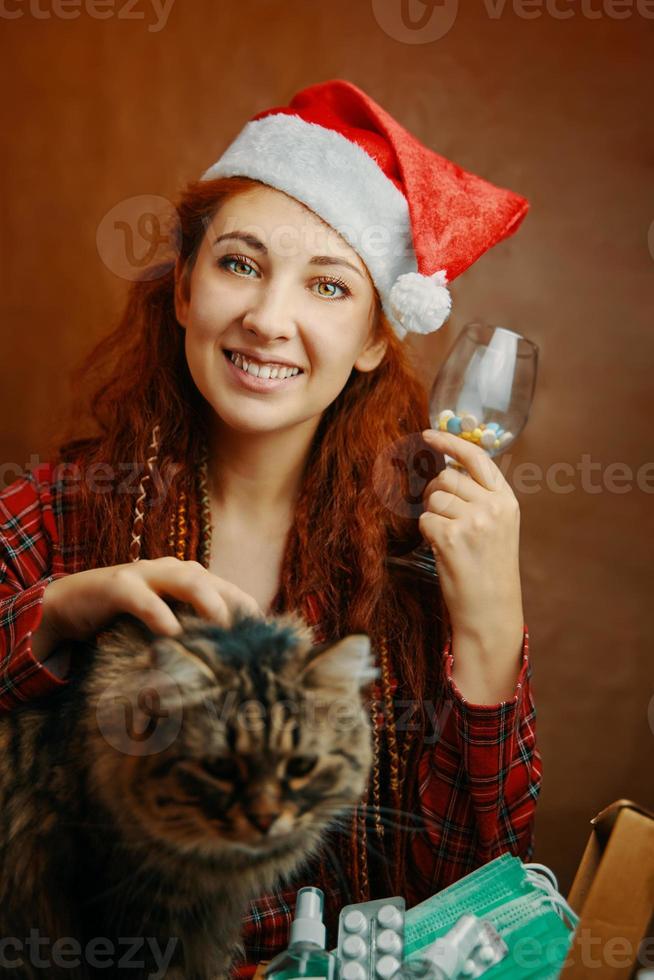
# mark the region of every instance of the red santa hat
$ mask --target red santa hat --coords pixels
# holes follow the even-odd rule
[[[340,234],[363,259],[380,295],[383,310],[400,339],[410,332],[425,334],[438,330],[450,314],[451,298],[446,286],[487,250],[516,230],[529,208],[527,200],[510,190],[502,189],[469,172],[424,145],[355,84],[340,78],[308,86],[296,94],[287,105],[256,113],[201,179],[237,176],[250,177],[282,191],[306,205]]]

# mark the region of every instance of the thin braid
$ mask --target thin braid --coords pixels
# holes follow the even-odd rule
[[[367,815],[367,809],[364,804],[360,814],[361,865],[361,896],[358,901],[368,901],[370,898],[370,890],[368,866]]]
[[[175,556],[180,560],[185,560],[186,554],[186,548],[188,532],[186,519],[187,507],[187,496],[186,491],[182,488],[179,493],[177,513]]]
[[[371,777],[375,828],[383,849],[385,831],[381,816],[380,760],[381,756],[380,749],[380,742],[379,721],[378,723],[380,701],[375,698],[371,702],[372,719],[373,756],[372,779]]]
[[[198,481],[200,520],[202,532],[199,551],[199,560],[205,568],[209,567],[211,551],[212,537],[211,509],[208,485],[208,450],[205,442],[202,452],[198,473]]]
[[[380,643],[380,660],[382,695],[385,707],[385,730],[389,761],[389,781],[394,815],[401,823],[402,809],[402,797],[401,790],[404,777],[398,744],[391,680],[390,663],[386,638],[388,632],[386,629]],[[392,836],[390,856],[392,889],[397,893],[402,887],[402,860],[404,851],[402,841],[402,829],[398,828]]]
[[[358,825],[358,812],[359,808],[357,804],[353,809],[350,831],[350,851],[351,863],[350,874],[352,882],[354,895],[357,902],[361,901],[361,891],[360,889],[358,847],[359,842]]]
[[[387,644],[383,637],[380,643],[380,659],[382,691],[385,707],[387,741],[389,749],[390,777],[390,786],[395,798],[395,802],[399,805],[400,774],[400,761],[394,715],[394,709]]]
[[[200,509],[197,490],[197,471],[189,480],[190,489],[187,498],[187,509],[186,520],[188,532],[187,537],[187,543],[185,554],[187,560],[196,559],[199,548],[199,543],[202,531],[200,525]]]
[[[168,547],[168,553],[174,555],[176,552],[176,533],[177,511],[177,507],[176,503],[172,510],[171,514],[168,537],[167,541]]]
[[[132,530],[132,538],[129,550],[130,561],[139,561],[141,554],[142,537],[144,526],[144,513],[143,506],[147,496],[146,484],[152,479],[152,472],[157,459],[160,445],[159,441],[160,429],[158,423],[153,429],[146,462],[146,471],[139,484],[139,495],[136,500]]]

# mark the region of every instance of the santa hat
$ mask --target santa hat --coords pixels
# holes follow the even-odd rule
[[[255,179],[282,191],[306,205],[338,232],[363,259],[380,295],[383,310],[400,339],[410,332],[425,334],[438,330],[450,314],[451,298],[446,286],[488,249],[517,230],[530,204],[516,193],[498,187],[465,170],[425,146],[356,85],[341,78],[308,86],[296,94],[287,106],[271,108],[255,114],[221,156],[202,176],[203,180],[240,175]]]

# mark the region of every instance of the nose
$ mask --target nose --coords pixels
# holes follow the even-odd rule
[[[250,823],[259,830],[262,834],[266,834],[271,826],[279,815],[279,811],[269,811],[265,812],[248,812],[247,817]]]
[[[289,312],[292,306],[291,288],[284,288],[278,284],[262,287],[258,294],[258,299],[243,317],[243,326],[264,342],[287,339],[292,336],[294,332],[293,319]]]

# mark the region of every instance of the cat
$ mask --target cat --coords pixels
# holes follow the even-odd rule
[[[372,762],[371,726],[364,688],[378,676],[366,634],[354,634],[332,643],[318,643],[300,613],[290,612],[259,619],[238,612],[229,629],[212,624],[185,606],[177,615],[183,630],[176,638],[157,636],[137,617],[122,613],[90,643],[71,643],[70,681],[54,693],[0,716],[0,973],[10,980],[59,977],[73,980],[126,974],[134,980],[223,980],[242,948],[239,943],[242,918],[249,902],[287,879],[318,850],[327,827],[363,799]]]

